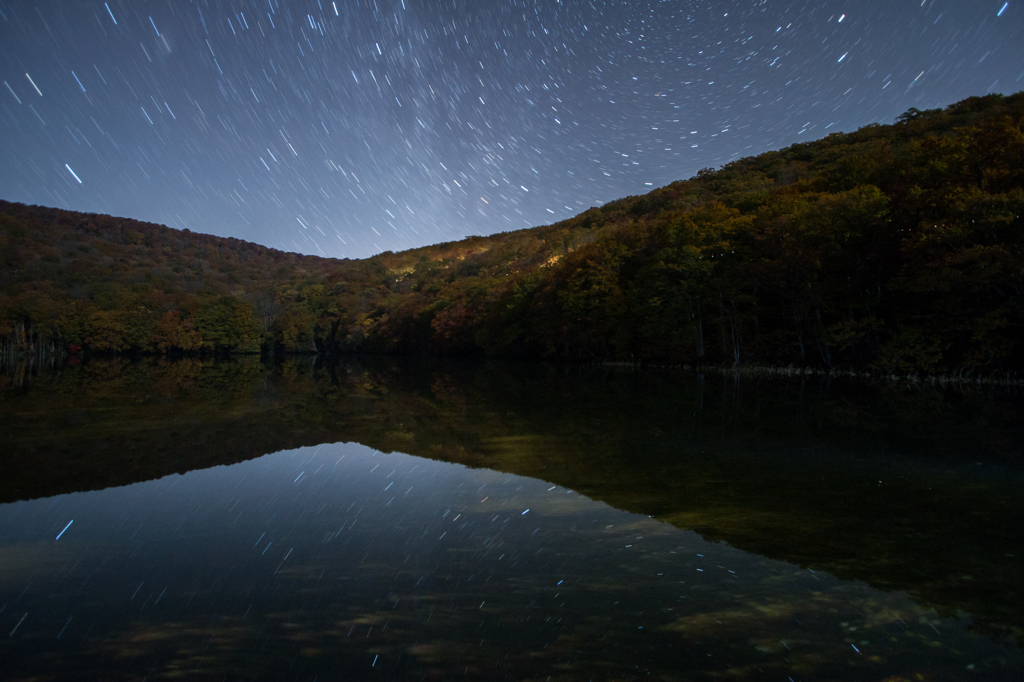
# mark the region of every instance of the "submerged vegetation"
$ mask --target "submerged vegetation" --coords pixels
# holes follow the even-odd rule
[[[909,110],[892,125],[875,125],[734,162],[640,196],[615,201],[550,226],[480,237],[354,261],[317,258],[125,219],[0,203],[0,335],[6,355],[53,353],[209,354],[270,352],[375,352],[631,361],[700,365],[776,365],[903,374],[1012,371],[1022,369],[1024,334],[1024,93],[971,98],[942,110]]]

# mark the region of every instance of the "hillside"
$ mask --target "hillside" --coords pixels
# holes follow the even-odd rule
[[[79,345],[93,353],[354,352],[461,354],[712,364],[764,364],[856,368],[899,373],[1015,370],[1024,365],[1021,298],[1024,285],[1024,93],[971,98],[942,110],[908,111],[892,125],[877,125],[745,159],[637,197],[624,198],[557,224],[350,261],[289,254],[233,239],[221,239],[123,219],[0,203],[0,332],[7,355]]]

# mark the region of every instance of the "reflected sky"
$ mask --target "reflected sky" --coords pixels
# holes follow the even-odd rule
[[[1024,655],[971,632],[967,619],[942,618],[899,593],[888,593],[745,552],[643,516],[622,512],[545,481],[374,450],[352,443],[289,450],[246,462],[100,491],[0,505],[0,635],[0,654],[12,680],[45,673],[57,679],[90,674],[144,679],[191,676],[285,679],[503,679],[710,678],[724,675],[736,679],[883,679],[893,675],[956,680],[968,670],[993,679],[1024,673]]]

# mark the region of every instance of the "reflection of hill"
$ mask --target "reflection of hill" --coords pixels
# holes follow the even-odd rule
[[[87,364],[33,379],[29,389],[3,386],[0,423],[5,442],[5,474],[0,499],[6,501],[121,485],[191,469],[233,463],[274,451],[325,442],[356,441],[378,449],[491,468],[552,481],[619,508],[656,517],[742,549],[890,589],[900,589],[946,613],[967,612],[979,626],[1019,639],[1024,626],[1021,557],[1020,432],[1014,430],[1020,404],[996,394],[889,392],[872,386],[828,387],[822,383],[663,375],[506,365],[399,366],[381,362],[320,368],[302,362],[267,368],[252,360],[238,363]]]

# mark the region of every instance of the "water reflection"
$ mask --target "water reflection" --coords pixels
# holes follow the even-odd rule
[[[1020,398],[993,387],[936,390],[800,378],[777,380],[618,370],[495,364],[399,364],[377,360],[321,365],[306,360],[268,366],[246,358],[239,362],[91,362],[42,374],[0,373],[0,432],[5,469],[0,481],[0,502],[50,497],[30,504],[57,504],[53,495],[124,485],[181,472],[253,460],[267,453],[327,443],[357,442],[381,452],[393,451],[543,480],[612,506],[784,564],[804,581],[824,576],[910,597],[918,612],[961,622],[969,631],[1018,651],[1024,639],[1023,534]],[[724,640],[745,631],[724,607],[732,603],[720,594],[715,620],[673,621],[689,642],[697,631]],[[0,612],[0,627],[20,630],[37,618],[13,605]],[[774,602],[768,582],[762,592],[773,618],[787,620],[793,600]],[[0,579],[29,558],[24,547],[4,554]],[[534,619],[507,628],[512,642],[530,642]],[[808,623],[806,608],[839,608],[823,597],[801,602],[796,619]],[[604,538],[577,530],[575,552],[588,561],[587,546]],[[212,514],[224,500],[212,492],[201,502]],[[54,546],[84,532],[79,518]],[[83,620],[69,613],[61,624],[71,634]],[[936,655],[937,666],[948,673],[959,664]],[[770,632],[792,627],[759,616]],[[55,537],[74,515],[46,530]],[[273,580],[289,574],[293,555]],[[531,677],[524,662],[512,675]],[[225,557],[217,576],[237,562]],[[263,505],[273,501],[276,490],[261,496]],[[744,615],[752,606],[729,607]],[[530,643],[530,660],[541,656]]]
[[[738,550],[644,516],[620,511],[549,482],[396,454],[383,454],[357,444],[335,444],[286,451],[242,463],[101,491],[0,505],[0,620],[10,633],[3,650],[5,677],[18,680],[41,673],[67,679],[87,670],[90,677],[216,676],[311,679],[455,679],[634,679],[650,675],[662,679],[884,679],[894,675],[955,680],[968,669],[990,678],[1024,673],[1022,653],[971,633],[966,622],[918,606],[903,593],[882,591]]]

